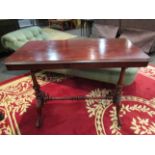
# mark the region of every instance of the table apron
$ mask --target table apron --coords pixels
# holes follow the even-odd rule
[[[105,68],[111,68],[116,67],[120,68],[125,67],[125,68],[132,67],[143,67],[147,66],[148,62],[142,61],[144,62],[121,62],[105,63],[87,63],[73,64],[75,63],[71,64],[70,63],[66,64],[6,64],[7,69],[10,70],[30,70],[51,69],[88,69]]]

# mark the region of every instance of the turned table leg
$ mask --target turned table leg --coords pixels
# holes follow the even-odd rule
[[[35,71],[31,71],[31,73],[33,84],[33,89],[34,87],[37,103],[36,105],[37,109],[37,114],[36,127],[39,127],[37,128],[41,127],[41,125],[42,121],[41,123],[42,115],[42,109],[44,102],[44,94],[40,89],[40,87],[38,83],[35,75]]]
[[[120,108],[121,96],[123,85],[123,81],[125,73],[125,69],[127,68],[121,68],[121,70],[118,82],[117,83],[113,98],[113,102],[116,106],[116,111],[118,122],[118,127],[121,127],[120,117],[119,116]]]

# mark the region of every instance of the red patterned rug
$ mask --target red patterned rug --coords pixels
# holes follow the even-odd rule
[[[95,100],[73,101],[50,101],[45,104],[43,111],[44,120],[43,127],[39,129],[35,128],[36,113],[35,102],[35,98],[30,75],[29,74],[6,81],[0,84],[0,110],[5,116],[0,122],[0,134],[62,134],[88,134],[86,135],[98,134],[155,134],[155,67],[149,66],[146,68],[141,68],[134,82],[129,86],[124,87],[121,106],[120,117],[122,124],[122,128],[118,128],[117,125],[116,111],[115,107],[110,100]],[[73,77],[68,77],[58,74],[54,74],[50,80],[47,80],[45,72],[37,73],[37,78],[41,86],[41,89],[54,96],[64,96],[68,95],[75,96],[103,96],[114,86],[112,85],[103,83],[85,79]]]

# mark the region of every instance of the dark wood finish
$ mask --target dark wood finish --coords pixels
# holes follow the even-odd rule
[[[45,96],[44,91],[43,93],[40,89],[40,87],[38,83],[35,75],[35,71],[31,71],[31,75],[33,83],[33,89],[34,87],[37,103],[36,105],[37,109],[37,114],[38,118],[37,116],[36,127],[40,128],[39,127],[41,126],[42,120],[41,121],[42,117],[41,119],[42,112],[42,108],[44,104],[45,98]]]
[[[116,106],[118,121],[118,126],[122,125],[121,124],[119,117],[122,87],[123,87],[123,80],[126,67],[137,67],[146,66],[149,61],[149,57],[138,48],[131,44],[131,42],[125,39],[81,39],[76,39],[74,40],[70,40],[48,41],[33,41],[26,44],[21,48],[16,51],[16,52],[6,59],[5,63],[8,69],[12,70],[21,69],[21,70],[26,69],[30,69],[34,86],[35,94],[36,92],[37,106],[37,114],[38,114],[36,126],[39,127],[41,126],[42,108],[45,101],[52,100],[66,100],[70,99],[73,100],[77,100],[87,99],[89,98],[80,96],[72,97],[51,97],[46,94],[40,90],[40,87],[38,83],[34,74],[36,70],[41,69],[46,69],[53,68],[51,69],[66,68],[90,68],[113,67],[121,67],[122,69],[120,75],[113,97],[113,102]],[[111,93],[104,98],[111,99]]]
[[[47,41],[35,41],[29,42],[19,49],[8,58],[6,59],[5,64],[9,70],[34,69],[40,69],[45,68],[43,69],[64,68],[89,68],[112,67],[137,67],[146,66],[150,58],[138,48],[136,46],[132,45],[130,41],[123,39],[108,39],[110,40],[102,39],[75,39],[73,40]]]
[[[121,127],[121,124],[119,116],[120,109],[120,105],[119,105],[121,102],[121,96],[123,85],[123,81],[125,73],[126,68],[122,68],[121,70],[119,79],[117,83],[115,91],[113,97],[113,102],[116,106],[116,110],[118,121],[118,127]]]
[[[53,97],[52,95],[52,97],[47,94],[45,94],[45,93],[41,91],[40,87],[35,76],[35,71],[31,71],[31,73],[33,84],[33,89],[34,87],[37,103],[36,105],[37,109],[37,114],[36,127],[39,128],[41,127],[42,123],[42,108],[45,102],[49,101],[50,100],[81,100],[92,99],[90,100],[95,99],[105,99],[112,100],[112,91],[111,91],[104,97],[100,96],[102,97],[94,97],[78,96],[73,96],[57,97]]]

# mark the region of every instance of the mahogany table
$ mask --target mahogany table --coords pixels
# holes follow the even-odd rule
[[[35,76],[35,72],[39,69],[47,69],[78,68],[84,69],[85,68],[90,69],[108,67],[120,67],[121,69],[120,76],[114,92],[112,96],[113,103],[116,105],[118,124],[120,127],[121,123],[119,117],[120,106],[121,98],[121,93],[123,85],[123,80],[126,68],[131,67],[138,67],[147,66],[150,57],[146,55],[142,50],[135,46],[129,41],[125,39],[77,39],[73,40],[68,40],[46,41],[32,41],[27,43],[19,49],[4,61],[8,70],[31,70],[31,74],[34,86],[37,102],[37,117],[36,126],[39,127],[41,126],[42,114],[42,108],[45,102],[49,100],[66,100],[70,99],[74,100],[75,99],[80,100],[88,98],[80,96],[74,97],[51,97],[40,90],[40,87],[37,81]],[[105,98],[110,98],[111,94],[110,94]]]

